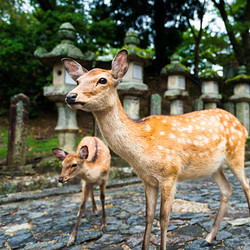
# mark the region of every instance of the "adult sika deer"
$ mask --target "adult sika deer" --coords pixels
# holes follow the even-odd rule
[[[115,152],[129,162],[144,183],[146,199],[146,225],[142,249],[149,249],[150,236],[155,212],[159,187],[161,196],[160,213],[161,241],[161,249],[166,249],[166,236],[172,202],[174,197],[176,182],[207,177],[211,176],[220,189],[221,195],[220,207],[211,231],[203,242],[203,246],[210,245],[216,236],[232,192],[232,188],[223,173],[222,164],[226,162],[230,169],[240,182],[247,198],[248,205],[250,210],[250,198],[249,183],[244,171],[244,155],[247,132],[243,125],[231,114],[221,109],[199,111],[177,116],[151,116],[136,122],[127,117],[119,99],[116,88],[128,70],[127,51],[122,49],[113,59],[111,71],[96,68],[88,71],[76,62],[70,59],[63,59],[64,66],[72,78],[77,82],[78,86],[66,95],[66,101],[72,108],[92,112],[95,116],[104,138]]]
[[[95,214],[98,213],[94,197],[93,186],[98,184],[100,187],[100,198],[102,206],[102,210],[101,227],[103,229],[107,228],[105,209],[105,193],[106,183],[108,178],[108,174],[110,169],[110,155],[108,147],[99,139],[96,137],[84,137],[79,144],[77,149],[77,153],[68,153],[60,149],[56,148],[52,149],[57,158],[62,161],[62,171],[59,178],[59,182],[65,183],[70,179],[76,177],[80,178],[82,181],[82,199],[80,208],[77,217],[77,221],[68,242],[68,246],[74,243],[76,239],[78,230],[82,216],[86,207],[87,201],[91,193],[92,205],[92,209]]]

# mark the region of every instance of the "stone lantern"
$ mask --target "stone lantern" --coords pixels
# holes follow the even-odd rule
[[[219,103],[222,98],[222,97],[219,93],[219,81],[221,80],[219,76],[216,71],[212,70],[212,65],[209,63],[207,63],[206,68],[205,70],[201,72],[200,77],[202,85],[202,95],[200,98],[204,103],[204,109],[212,109],[217,108],[217,104]]]
[[[249,132],[250,126],[249,118],[250,114],[250,109],[249,105],[250,99],[250,76],[246,75],[246,67],[244,66],[240,66],[238,71],[238,75],[235,77],[227,80],[226,82],[230,84],[233,84],[234,88],[234,95],[230,97],[231,101],[235,102],[236,110],[236,117],[241,121]]]
[[[189,71],[184,65],[180,64],[179,57],[175,54],[172,58],[171,63],[167,65],[161,70],[161,74],[167,76],[167,91],[165,91],[164,96],[166,99],[170,101],[170,115],[176,115],[183,114],[184,112],[183,105],[183,101],[188,95],[189,94],[185,91],[186,89],[186,77],[189,73]]]
[[[140,96],[145,95],[148,91],[148,86],[143,83],[144,66],[149,65],[151,56],[138,47],[140,42],[140,40],[137,32],[132,29],[129,29],[126,34],[124,41],[125,43],[125,47],[128,51],[129,68],[127,73],[123,78],[121,83],[118,86],[118,90],[119,94],[124,96],[123,102],[123,106],[125,111],[130,118],[136,120],[140,119],[139,110],[140,112]]]
[[[68,152],[73,152],[76,148],[76,136],[79,128],[78,128],[76,116],[76,110],[73,110],[68,107],[65,102],[65,98],[66,94],[76,87],[76,82],[72,80],[61,62],[61,59],[66,57],[71,58],[77,61],[82,65],[87,68],[91,67],[95,57],[92,53],[88,52],[84,55],[74,44],[76,37],[76,32],[73,26],[69,23],[63,23],[60,27],[57,33],[62,42],[54,48],[51,52],[47,52],[47,50],[43,48],[39,48],[35,51],[34,55],[37,57],[46,65],[53,67],[53,78],[52,85],[44,87],[44,94],[50,101],[55,102],[56,106],[58,110],[58,120],[57,125],[55,129],[58,133],[59,147],[63,149]]]

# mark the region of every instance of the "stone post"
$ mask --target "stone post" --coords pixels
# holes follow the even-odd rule
[[[137,32],[131,29],[130,28],[126,35],[125,40],[124,40],[126,49],[127,48],[129,56],[129,67],[128,71],[124,77],[123,77],[122,81],[118,86],[119,94],[124,96],[123,101],[123,106],[125,111],[130,118],[136,120],[140,119],[139,110],[140,112],[140,97],[144,95],[148,92],[148,86],[143,83],[143,71],[144,66],[149,64],[150,55],[146,54],[143,50],[138,47],[140,40]]]
[[[15,167],[25,165],[26,161],[26,154],[27,150],[26,145],[26,136],[28,121],[29,98],[25,95],[21,93],[14,96],[11,99],[9,127],[8,142],[7,165],[11,167]]]
[[[76,37],[76,33],[74,27],[69,23],[65,23],[60,26],[58,33],[61,40],[61,43],[55,47],[52,51],[48,53],[44,48],[39,48],[35,51],[35,55],[45,64],[53,67],[53,80],[52,85],[44,87],[44,94],[50,101],[55,102],[58,110],[58,121],[57,125],[55,129],[57,131],[59,144],[58,147],[68,152],[74,152],[76,149],[76,138],[78,130],[76,115],[77,115],[76,111],[71,109],[66,105],[65,100],[65,95],[72,90],[76,86],[76,82],[72,80],[61,62],[61,58],[68,57],[78,61],[82,65],[87,68],[91,67],[93,60],[94,62],[95,56],[90,52],[83,54],[74,44]]]
[[[179,115],[184,113],[183,103],[184,99],[188,96],[188,93],[184,90],[186,90],[186,77],[189,73],[188,69],[184,66],[185,65],[180,64],[178,56],[174,55],[172,59],[170,64],[165,66],[161,71],[161,74],[166,76],[167,78],[167,91],[165,91],[164,96],[166,99],[170,101],[170,115]]]
[[[202,85],[202,96],[200,97],[201,101],[202,99],[204,104],[204,109],[212,109],[217,108],[217,104],[219,103],[222,98],[222,97],[219,93],[219,81],[221,80],[219,76],[216,71],[212,70],[212,65],[209,63],[207,63],[206,68],[205,70],[201,72],[200,77]]]
[[[228,99],[234,102],[235,102],[236,110],[236,117],[241,121],[248,131],[249,133],[250,129],[250,121],[249,123],[250,117],[250,109],[249,105],[250,99],[250,76],[246,75],[246,70],[245,66],[240,66],[242,67],[239,67],[238,75],[235,77],[227,80],[226,82],[229,84],[233,84],[234,88],[234,95]]]
[[[161,115],[161,99],[162,99],[160,95],[158,94],[153,94],[151,95],[150,110],[150,115]]]

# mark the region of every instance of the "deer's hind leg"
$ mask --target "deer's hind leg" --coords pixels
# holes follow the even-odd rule
[[[75,241],[77,237],[78,230],[82,216],[85,210],[88,198],[90,194],[91,190],[93,187],[93,185],[85,182],[82,182],[82,199],[80,208],[77,216],[77,220],[72,232],[68,241],[67,246],[68,246],[72,245]]]
[[[249,211],[250,214],[250,192],[249,181],[244,170],[244,156],[245,152],[244,148],[241,152],[240,150],[237,155],[230,157],[227,160],[227,162],[228,166],[234,175],[238,180],[242,186],[244,192],[247,200]]]
[[[213,225],[211,231],[206,238],[202,245],[202,246],[206,246],[210,245],[216,236],[218,232],[220,224],[228,205],[228,203],[232,194],[233,190],[230,184],[226,178],[221,167],[212,175],[212,178],[214,181],[218,186],[220,190],[221,196],[220,205]]]

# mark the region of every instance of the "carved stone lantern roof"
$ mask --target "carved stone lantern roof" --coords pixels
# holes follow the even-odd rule
[[[143,49],[139,47],[140,42],[139,33],[131,28],[126,32],[126,34],[124,40],[124,48],[126,48],[128,52],[129,57],[129,61],[134,61],[138,62],[143,63],[143,66],[148,66],[150,63],[152,59],[152,54]]]
[[[221,79],[221,78],[216,71],[212,69],[212,64],[208,62],[206,64],[206,69],[201,72],[199,76],[202,81],[215,81],[219,82]]]
[[[250,76],[248,75],[246,75],[246,68],[243,64],[242,66],[240,66],[238,71],[238,75],[233,78],[227,80],[226,83],[235,85],[234,86],[234,95],[230,97],[230,100],[237,102],[239,101],[243,101],[250,102]]]
[[[171,63],[166,65],[166,66],[162,68],[161,73],[161,74],[170,75],[183,75],[185,76],[189,74],[189,72],[188,68],[184,66],[184,65],[180,63],[179,56],[175,54],[174,54],[171,59]]]
[[[246,66],[243,65],[239,67],[238,71],[238,75],[232,78],[226,80],[227,83],[234,84],[245,82],[249,83],[250,85],[250,76],[248,75],[246,75]]]
[[[85,67],[91,66],[93,60],[94,62],[95,58],[95,54],[92,52],[87,52],[83,54],[79,48],[77,48],[74,44],[75,39],[76,41],[76,33],[75,29],[71,23],[67,22],[68,23],[63,23],[60,27],[57,33],[57,34],[61,40],[61,43],[59,44],[49,52],[44,48],[41,47],[37,48],[34,54],[37,57],[45,64],[53,67],[57,62],[61,61],[62,58],[67,57],[77,60],[80,63],[85,65]]]
[[[148,93],[148,86],[145,84],[143,82],[144,67],[149,65],[153,56],[145,50],[139,48],[140,40],[139,36],[137,32],[130,28],[126,33],[125,37],[124,42],[125,43],[124,48],[126,48],[128,52],[129,67],[128,71],[124,77],[123,77],[122,81],[118,86],[119,93],[125,95],[129,95],[140,96],[144,95]]]

